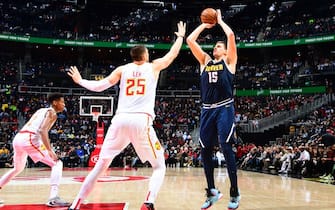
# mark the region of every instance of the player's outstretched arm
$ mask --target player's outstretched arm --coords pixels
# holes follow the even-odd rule
[[[167,54],[161,58],[157,59],[152,62],[153,66],[153,68],[155,71],[159,71],[164,69],[169,66],[178,55],[181,48],[182,46],[184,36],[185,38],[186,28],[186,23],[185,23],[181,21],[177,24],[178,27],[178,31],[176,32],[175,33],[177,37],[176,41],[175,42],[172,46]]]
[[[74,82],[87,89],[96,92],[100,92],[105,90],[114,85],[120,80],[121,74],[121,67],[119,67],[112,72],[109,76],[99,81],[82,79],[81,75],[76,66],[71,66],[69,71],[67,73],[73,80]]]
[[[217,13],[217,21],[218,23],[221,27],[226,35],[227,39],[227,61],[226,61],[228,65],[236,65],[237,61],[237,50],[235,38],[235,35],[232,29],[222,20],[221,12],[218,8]],[[232,69],[236,69],[234,68],[229,68]],[[234,73],[236,72],[231,72]]]

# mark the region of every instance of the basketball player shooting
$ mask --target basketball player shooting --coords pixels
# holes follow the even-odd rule
[[[216,11],[217,22],[209,18],[215,16],[213,10],[208,10],[207,14],[207,18],[202,18],[202,22],[187,38],[187,43],[190,48],[192,53],[199,62],[201,71],[200,80],[202,107],[201,115],[200,132],[201,155],[203,160],[203,165],[208,187],[206,190],[207,194],[207,198],[201,208],[203,210],[208,209],[224,195],[215,188],[214,177],[214,167],[212,159],[213,149],[217,142],[219,142],[227,164],[227,169],[231,184],[230,191],[230,199],[228,203],[228,209],[235,209],[239,207],[240,196],[237,183],[237,171],[234,152],[231,146],[236,142],[234,134],[235,130],[235,126],[233,86],[233,78],[235,74],[237,61],[237,50],[234,32],[222,19],[220,10]],[[221,27],[227,38],[227,42],[223,41],[216,42],[213,51],[213,55],[214,59],[208,54],[201,49],[200,45],[196,41],[202,31],[214,27],[216,22]],[[207,21],[212,23],[206,23]]]

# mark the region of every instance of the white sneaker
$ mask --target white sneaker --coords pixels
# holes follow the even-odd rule
[[[71,205],[72,204],[63,200],[58,196],[55,197],[50,199],[49,199],[47,203],[46,204],[47,206],[52,207],[67,207]]]
[[[325,180],[334,180],[334,178],[330,173],[328,176],[324,177]]]
[[[325,178],[327,175],[327,173],[326,173],[323,175],[318,177],[321,179]]]

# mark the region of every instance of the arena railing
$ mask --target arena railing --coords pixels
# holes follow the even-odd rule
[[[316,109],[332,101],[334,101],[334,94],[324,94],[317,98],[313,101],[305,104],[299,107],[298,109],[294,110],[280,112],[268,117],[261,119],[257,120],[249,120],[249,122],[245,123],[241,123],[239,124],[242,129],[243,132],[250,133],[254,133],[263,132],[274,127],[278,125],[287,123],[291,122],[291,121],[303,116]]]
[[[76,95],[80,96],[85,95],[105,95],[107,94],[113,96],[117,96],[118,92],[118,88],[111,88],[105,91],[101,92],[91,92],[83,88],[74,88],[52,87],[30,86],[28,86],[20,85],[18,89],[19,93],[40,94],[47,94],[53,92],[60,92],[64,94],[65,95]],[[196,98],[200,98],[200,91],[198,90],[157,90],[156,96],[161,97],[175,97],[179,98],[186,97]]]

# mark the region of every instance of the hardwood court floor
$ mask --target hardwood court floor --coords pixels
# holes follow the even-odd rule
[[[245,171],[238,171],[239,182],[242,198],[240,205],[239,210],[303,210],[307,209],[330,210],[335,210],[335,185],[319,183],[310,181],[292,178]],[[100,179],[95,188],[87,199],[87,203],[128,203],[128,210],[138,210],[140,207],[146,194],[148,182],[148,177],[151,173],[151,168],[140,168],[136,170],[126,170],[114,169],[110,170]],[[202,168],[168,168],[164,182],[155,205],[157,210],[199,210],[205,198],[205,179]],[[6,205],[17,204],[42,204],[46,202],[49,194],[49,176],[50,172],[49,168],[26,168],[17,178],[0,190],[0,198],[5,201],[5,206],[1,209],[6,209]],[[63,177],[60,189],[60,196],[71,203],[81,185],[79,181],[85,177],[88,173],[88,169],[72,169],[64,168]],[[229,181],[225,168],[215,169],[215,176],[217,186],[225,196],[209,210],[221,210],[226,209],[229,192]],[[4,174],[8,169],[0,169],[0,176]]]

